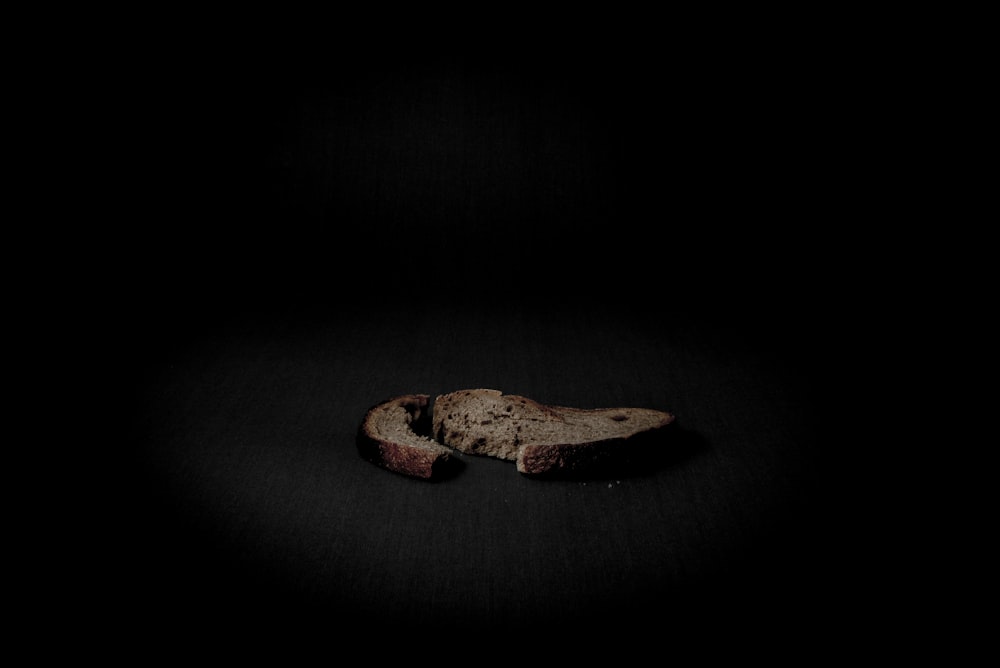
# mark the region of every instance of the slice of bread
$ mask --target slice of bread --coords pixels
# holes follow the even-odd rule
[[[430,424],[429,395],[411,394],[390,398],[375,405],[368,410],[358,430],[357,439],[358,451],[363,458],[386,469],[405,475],[428,479],[443,473],[449,464],[452,451],[427,436]]]
[[[638,437],[659,431],[674,421],[674,416],[666,412],[643,408],[617,408],[583,409],[545,405],[519,395],[504,395],[497,389],[472,389],[436,396],[433,409],[432,434],[438,442],[466,453],[492,456],[515,461],[519,472],[531,475],[588,470],[614,459],[627,450],[626,445],[638,441]]]

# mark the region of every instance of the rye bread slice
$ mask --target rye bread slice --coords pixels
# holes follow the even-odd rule
[[[505,395],[493,389],[470,389],[437,396],[433,406],[432,434],[438,442],[466,453],[491,456],[515,461],[519,472],[530,475],[590,470],[627,452],[628,446],[642,437],[662,430],[674,421],[674,416],[667,412],[644,408],[612,408],[584,409],[546,405],[519,395]]]
[[[406,475],[427,479],[442,475],[450,464],[452,451],[427,436],[430,427],[429,394],[410,394],[398,396],[382,401],[368,409],[359,428],[357,436],[357,446],[359,453],[364,459],[385,469]]]

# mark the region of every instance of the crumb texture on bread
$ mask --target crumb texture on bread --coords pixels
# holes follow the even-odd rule
[[[358,451],[363,458],[381,467],[401,474],[423,478],[431,478],[443,470],[451,455],[451,450],[424,434],[429,426],[429,394],[410,394],[391,398],[377,404],[368,410],[359,428],[357,439]]]
[[[518,471],[528,474],[539,474],[559,470],[569,470],[592,465],[608,458],[627,441],[639,435],[663,428],[673,422],[674,416],[666,412],[643,408],[611,408],[585,409],[545,405],[520,395],[505,395],[494,389],[472,389],[454,392],[436,397],[433,410],[432,434],[439,442],[463,452],[516,461]]]

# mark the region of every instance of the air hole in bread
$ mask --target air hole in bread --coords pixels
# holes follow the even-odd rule
[[[620,414],[616,414],[609,417],[613,420],[619,422],[624,421],[628,419],[627,415]]]

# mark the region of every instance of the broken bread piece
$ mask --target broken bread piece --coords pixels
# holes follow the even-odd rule
[[[470,389],[437,396],[433,406],[432,434],[438,442],[466,453],[491,456],[515,461],[519,472],[530,475],[591,470],[628,454],[628,444],[637,443],[640,437],[657,432],[675,421],[671,413],[645,408],[614,408],[584,409],[545,405],[522,396],[505,394],[493,389]]]
[[[405,475],[428,479],[443,473],[449,465],[452,451],[425,435],[430,427],[429,395],[421,394],[400,395],[383,401],[368,409],[358,431],[357,438],[358,451],[363,458],[383,468]]]

